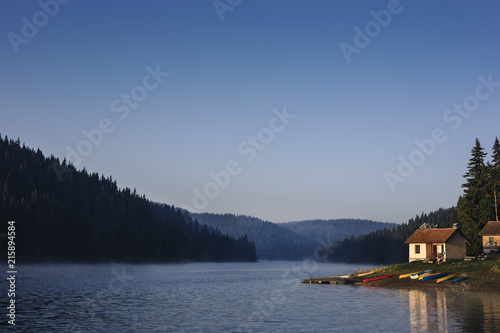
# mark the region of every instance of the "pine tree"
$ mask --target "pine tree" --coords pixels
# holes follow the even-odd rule
[[[494,204],[495,220],[498,221],[498,208],[500,189],[500,143],[497,137],[494,143],[490,170],[490,174],[491,188],[493,192],[494,196]]]
[[[466,181],[462,186],[464,190],[463,200],[459,204],[457,208],[458,217],[462,229],[464,233],[471,242],[471,246],[468,249],[469,254],[476,255],[482,251],[482,245],[478,234],[490,219],[490,210],[492,195],[488,190],[489,177],[488,172],[488,168],[485,164],[485,159],[486,155],[478,139],[476,137],[476,143],[471,152],[472,156],[468,165],[468,170],[464,177]]]

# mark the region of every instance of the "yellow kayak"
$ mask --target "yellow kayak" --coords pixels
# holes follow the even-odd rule
[[[450,275],[437,279],[437,283],[442,282],[444,281],[452,278],[455,277],[455,274],[451,274],[453,275]]]
[[[357,275],[359,277],[360,277],[372,274],[376,272],[375,270],[371,270],[371,271]]]
[[[423,278],[427,276],[437,274],[435,273],[427,273],[419,275],[418,280],[422,280]]]
[[[420,273],[418,272],[413,272],[411,273],[403,274],[399,276],[400,279],[407,278],[414,274]]]

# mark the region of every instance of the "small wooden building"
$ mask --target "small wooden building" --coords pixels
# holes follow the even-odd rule
[[[484,227],[479,234],[479,236],[482,236],[483,251],[485,254],[493,252],[496,252],[500,250],[500,222],[496,221],[490,221]]]
[[[431,228],[424,226],[415,231],[405,242],[405,244],[409,244],[409,262],[417,260],[423,260],[421,261],[442,259],[444,262],[448,259],[464,259],[466,256],[466,246],[470,243],[466,236],[462,233],[460,229],[456,227],[452,228]]]

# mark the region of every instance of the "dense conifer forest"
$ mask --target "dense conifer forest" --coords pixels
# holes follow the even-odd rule
[[[297,234],[277,224],[261,220],[254,217],[229,214],[214,214],[204,213],[202,214],[193,214],[193,217],[197,219],[200,223],[220,230],[234,237],[239,237],[242,235],[248,235],[248,238],[255,243],[258,258],[266,260],[299,260],[311,256],[318,243],[305,236]]]
[[[334,262],[359,263],[390,264],[404,262],[408,262],[408,245],[403,243],[412,233],[424,223],[428,223],[443,227],[447,226],[455,213],[455,208],[443,209],[427,214],[422,214],[411,219],[406,223],[390,228],[380,230],[364,235],[357,237],[352,237],[343,241],[336,243],[331,247],[327,251],[329,255],[329,260]]]
[[[14,220],[16,227],[16,257],[20,260],[80,261],[85,262],[120,261],[143,262],[216,261],[256,261],[255,245],[244,236],[234,239],[216,230],[201,226],[184,211],[168,205],[154,203],[129,188],[119,189],[115,180],[84,170],[78,171],[71,165],[52,156],[47,159],[40,150],[34,150],[21,145],[20,140],[11,140],[0,135],[0,218],[5,228],[0,233],[6,233],[7,221]]]
[[[355,237],[379,230],[388,228],[389,229],[398,225],[394,223],[376,222],[371,220],[353,219],[337,219],[333,220],[315,220],[297,221],[279,224],[282,226],[298,234],[304,235],[312,239],[316,240],[319,238],[331,241],[340,241],[354,236]]]
[[[313,256],[318,247],[323,247],[335,241],[340,241],[353,236],[357,236],[381,229],[392,228],[396,224],[353,219],[299,221],[287,223],[272,223],[254,217],[230,214],[214,214],[205,213],[192,215],[201,223],[220,230],[234,237],[238,237],[242,235],[248,235],[248,239],[255,242],[259,259],[274,260],[298,260]]]

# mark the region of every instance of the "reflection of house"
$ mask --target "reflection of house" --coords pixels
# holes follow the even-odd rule
[[[497,252],[500,248],[500,222],[496,221],[489,221],[485,226],[479,234],[479,236],[482,236],[483,249],[484,253]]]
[[[498,332],[500,317],[500,295],[493,293],[482,292],[470,293],[459,293],[442,290],[400,290],[400,294],[401,298],[408,298],[409,308],[409,316],[410,332]]]
[[[424,224],[421,228],[416,230],[405,242],[405,244],[409,244],[409,262],[417,260],[433,260],[441,258],[445,261],[448,259],[464,259],[466,255],[466,245],[471,243],[458,228],[429,228]]]
[[[408,295],[410,315],[410,332],[448,332],[449,328],[448,317],[448,310],[449,294],[443,291],[438,290],[434,291],[414,290],[407,291]]]

